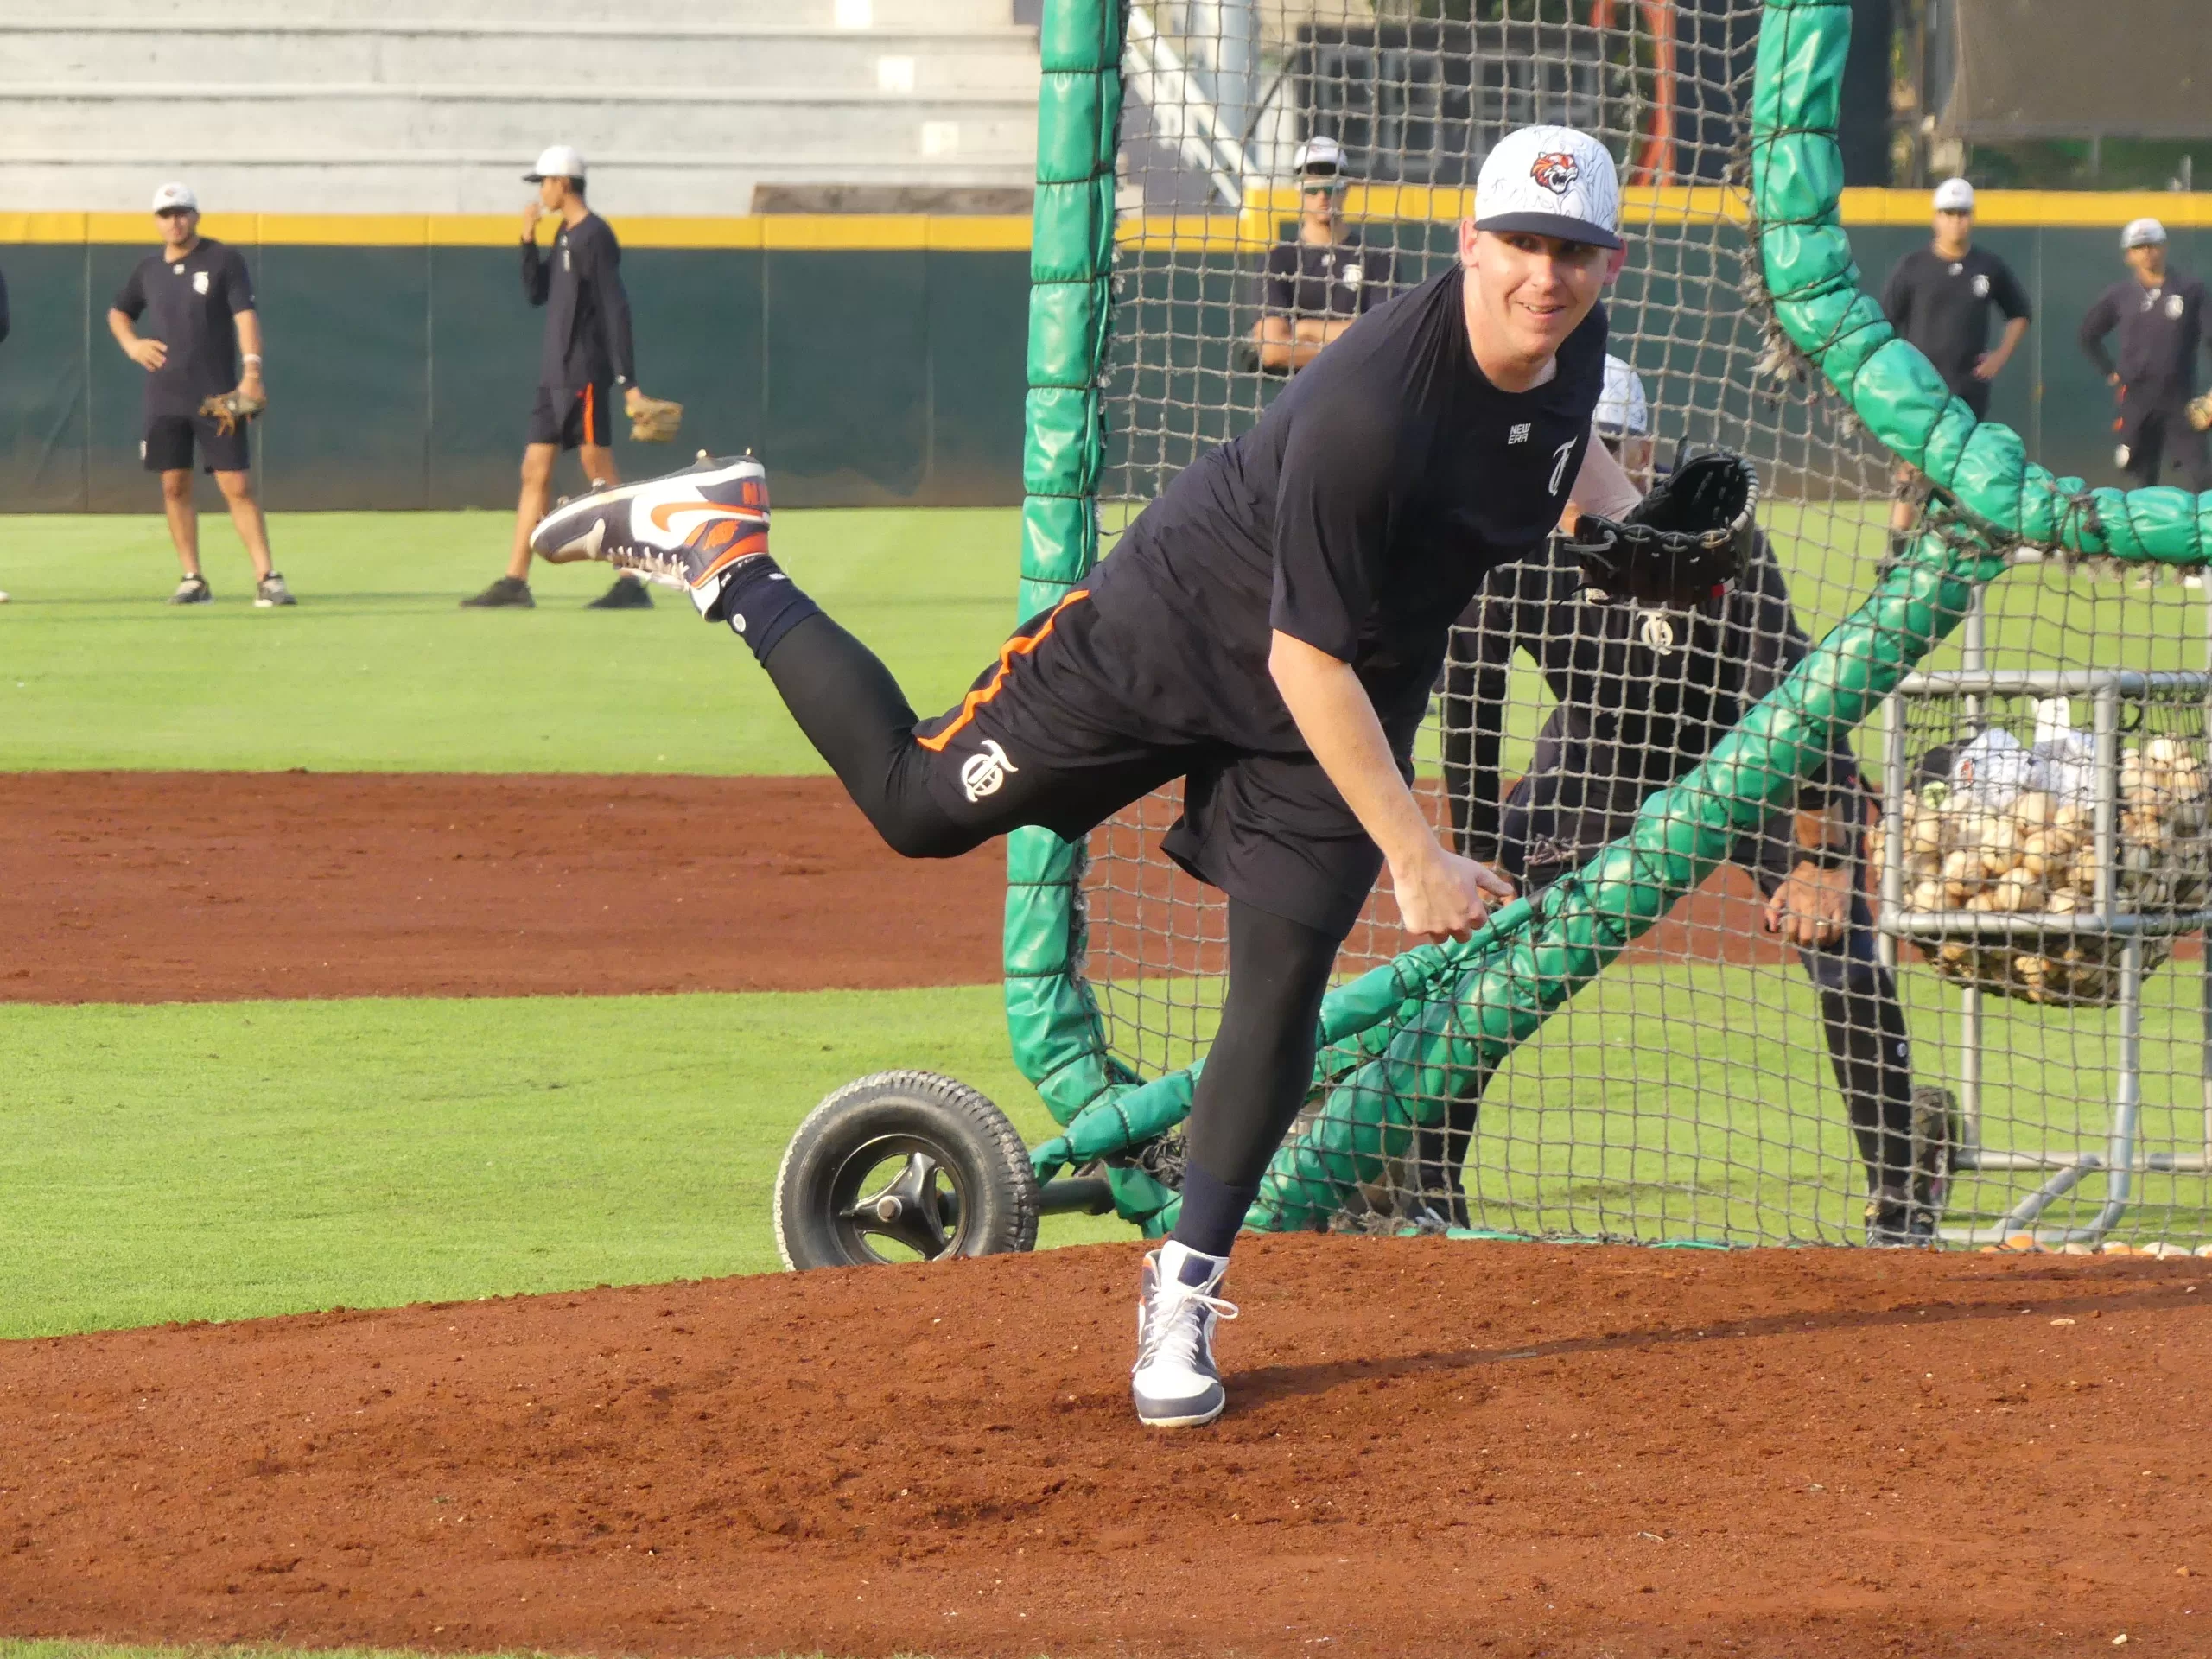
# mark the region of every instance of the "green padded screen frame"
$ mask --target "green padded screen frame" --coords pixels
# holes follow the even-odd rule
[[[1768,0],[1758,40],[1750,160],[1753,221],[1771,327],[1783,351],[1824,375],[1881,444],[1928,474],[1939,493],[1928,530],[1853,613],[1689,775],[1648,800],[1629,833],[1537,899],[1509,905],[1467,943],[1418,948],[1332,992],[1322,1016],[1315,1087],[1325,1109],[1271,1166],[1249,1224],[1271,1230],[1315,1226],[1402,1149],[1416,1123],[1518,1045],[1725,859],[1735,838],[1791,797],[1799,780],[1965,617],[1975,594],[2019,543],[2134,561],[2201,565],[2212,542],[2212,500],[2177,489],[2094,490],[2033,464],[2011,429],[1976,419],[1863,291],[1839,213],[1843,175],[1834,124],[1851,23],[1849,0]],[[1046,0],[1030,354],[1021,613],[1033,615],[1080,583],[1098,553],[1095,489],[1105,447],[1100,379],[1109,333],[1121,19],[1115,0]],[[1097,1006],[1083,978],[1082,848],[1029,830],[1012,839],[1005,949],[1014,1057],[1067,1131],[1033,1154],[1040,1173],[1128,1151],[1187,1116],[1195,1067],[1140,1084],[1108,1053]],[[1173,1197],[1135,1171],[1113,1171],[1123,1211],[1157,1231],[1173,1219]]]

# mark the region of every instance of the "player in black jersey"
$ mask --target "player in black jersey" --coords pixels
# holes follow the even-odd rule
[[[1572,130],[1536,127],[1510,135],[1488,157],[1452,268],[1378,308],[1299,374],[1250,430],[1187,467],[1139,518],[1085,582],[1018,631],[957,709],[921,720],[882,664],[817,607],[767,557],[766,483],[755,461],[720,461],[569,504],[539,526],[533,545],[549,558],[596,556],[671,573],[751,646],[799,725],[889,844],[910,856],[951,856],[1022,824],[1073,839],[1161,785],[1184,779],[1184,810],[1165,847],[1185,868],[1227,893],[1230,969],[1224,1010],[1188,1121],[1189,1162],[1173,1237],[1146,1263],[1134,1401],[1141,1421],[1162,1427],[1211,1422],[1225,1399],[1211,1347],[1229,1249],[1311,1081],[1315,1015],[1342,940],[1385,863],[1405,930],[1417,940],[1465,937],[1510,888],[1490,869],[1443,846],[1409,788],[1411,748],[1456,618],[1487,571],[1541,547],[1572,493],[1600,512],[1623,512],[1638,495],[1590,435],[1607,340],[1599,292],[1621,266],[1618,185],[1604,147]]]
[[[2080,326],[2079,341],[2118,397],[2115,462],[2134,485],[2149,487],[2161,482],[2169,466],[2177,470],[2184,487],[2200,493],[2212,487],[2212,467],[2208,467],[2206,436],[2190,425],[2185,413],[2196,386],[2196,355],[2204,340],[2205,287],[2196,277],[2169,268],[2166,230],[2158,219],[2145,217],[2131,222],[2122,232],[2123,257],[2132,274],[2107,289],[2091,306]],[[2116,363],[2104,342],[2116,328],[2120,338]]]
[[[1580,569],[1553,543],[1527,560],[1493,569],[1453,633],[1444,696],[1443,756],[1448,807],[1460,852],[1501,866],[1529,892],[1548,886],[1627,831],[1646,798],[1686,774],[1808,652],[1783,578],[1764,537],[1733,592],[1700,609],[1675,610],[1586,601]],[[1881,1245],[1931,1244],[1937,1217],[1913,1179],[1912,1096],[1907,1030],[1893,976],[1883,964],[1861,881],[1864,815],[1859,777],[1848,747],[1840,741],[1795,801],[1736,847],[1733,861],[1752,875],[1766,900],[1767,929],[1793,946],[1818,990],[1830,1058],[1866,1170],[1866,1242]],[[1480,1085],[1452,1104],[1447,1124],[1417,1135],[1387,1203],[1401,1220],[1467,1226],[1462,1173],[1483,1091]],[[1507,671],[1516,651],[1533,658],[1556,703],[1538,734],[1531,768],[1508,792],[1501,791],[1500,757]],[[1617,358],[1596,426],[1608,446],[1635,441],[1643,397],[1632,370]]]
[[[560,453],[575,449],[593,488],[620,480],[611,447],[617,399],[632,411],[644,396],[636,381],[630,308],[620,272],[620,249],[613,231],[585,201],[585,160],[574,148],[557,144],[544,150],[524,181],[537,186],[537,197],[524,210],[520,270],[524,296],[532,306],[546,308],[539,378],[521,466],[521,488],[508,571],[483,591],[461,602],[468,608],[531,607],[535,601],[526,581],[531,560],[530,535],[551,500],[553,473]],[[625,573],[586,608],[651,609],[652,601],[642,582]],[[547,212],[560,222],[550,252],[539,250],[537,225]]]
[[[236,391],[264,400],[259,321],[249,267],[236,248],[199,234],[200,208],[193,191],[179,182],[159,187],[152,205],[164,246],[139,263],[115,296],[106,318],[112,334],[125,354],[147,372],[141,448],[143,465],[159,474],[168,524],[183,573],[170,604],[207,603],[213,596],[200,568],[192,470],[195,448],[204,468],[213,475],[255,569],[257,607],[289,607],[296,601],[272,565],[264,518],[252,491],[248,435],[241,424],[226,432],[214,418],[199,413],[205,398]],[[150,332],[137,332],[143,318]]]
[[[1882,293],[1883,311],[1901,336],[1928,356],[1954,396],[1966,402],[1979,420],[1986,416],[1993,383],[2027,332],[2031,313],[2026,292],[2004,260],[1972,243],[1974,192],[1965,178],[1951,178],[1936,188],[1934,233],[1930,245],[1907,253],[1894,267]],[[1900,465],[1891,522],[1891,552],[1909,536],[1926,495],[1926,485],[1915,469]],[[1993,348],[1988,340],[1992,311],[2005,318],[2003,333]]]
[[[1270,249],[1265,269],[1263,314],[1253,327],[1249,346],[1257,366],[1268,372],[1287,374],[1304,368],[1319,351],[1390,295],[1392,272],[1389,253],[1364,246],[1358,230],[1342,223],[1336,202],[1345,184],[1341,146],[1332,138],[1316,137],[1298,147],[1293,164],[1301,191],[1301,212],[1295,231]]]

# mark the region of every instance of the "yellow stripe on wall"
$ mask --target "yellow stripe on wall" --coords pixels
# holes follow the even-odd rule
[[[625,246],[633,248],[715,249],[1026,251],[1030,244],[1031,219],[1025,215],[895,215],[791,214],[689,218],[616,217],[609,219]],[[284,245],[507,247],[519,242],[519,215],[251,214],[210,213],[201,221],[206,234],[240,245]],[[0,244],[154,244],[159,238],[149,213],[0,212]],[[550,240],[554,221],[541,220],[540,240]]]
[[[687,218],[618,217],[611,220],[626,247],[647,249],[1021,251],[1030,246],[1031,219],[1025,215],[934,215],[793,214]],[[518,215],[207,214],[207,233],[243,245],[503,247],[518,241]],[[1977,194],[1977,223],[1990,227],[2119,228],[2134,217],[2154,216],[2173,229],[2212,229],[2212,194],[1991,190]],[[1116,227],[1121,244],[1146,250],[1230,253],[1265,248],[1300,207],[1296,189],[1280,182],[1255,188],[1240,213],[1130,216]],[[157,238],[149,214],[0,211],[0,244],[153,244]],[[1344,209],[1351,218],[1449,224],[1471,210],[1472,192],[1422,186],[1354,186],[1347,189]],[[1717,187],[1631,187],[1623,194],[1626,226],[1744,219],[1743,199]],[[1932,218],[1929,191],[1855,188],[1843,192],[1840,217],[1847,226],[1921,226]],[[550,220],[541,223],[541,240],[551,237]]]

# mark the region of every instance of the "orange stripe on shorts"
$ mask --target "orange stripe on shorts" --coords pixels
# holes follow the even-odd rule
[[[971,721],[977,709],[993,699],[1007,679],[1016,658],[1033,653],[1052,633],[1058,614],[1071,605],[1089,597],[1086,588],[1070,592],[1047,614],[1033,635],[1015,634],[1001,649],[993,677],[987,684],[967,694],[956,717],[941,733],[917,740],[920,747],[932,752],[942,752],[952,738]]]

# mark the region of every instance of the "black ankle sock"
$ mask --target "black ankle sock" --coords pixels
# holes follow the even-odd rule
[[[758,660],[765,661],[770,652],[796,624],[821,613],[817,605],[783,573],[771,556],[763,554],[742,562],[728,578],[719,607],[732,630],[749,645]]]
[[[1195,1164],[1186,1165],[1180,1211],[1172,1235],[1174,1240],[1194,1251],[1216,1257],[1229,1255],[1235,1239],[1258,1192],[1258,1184],[1235,1187],[1219,1180]]]

